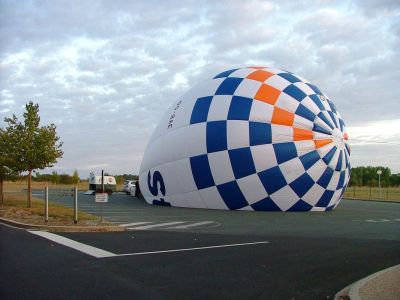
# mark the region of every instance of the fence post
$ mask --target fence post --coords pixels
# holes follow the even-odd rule
[[[48,221],[48,197],[49,193],[48,186],[46,186],[45,189],[45,223],[49,222]]]
[[[387,200],[389,200],[389,185],[387,185]]]
[[[77,224],[78,220],[78,197],[77,188],[75,185],[73,192],[74,190],[74,224]]]

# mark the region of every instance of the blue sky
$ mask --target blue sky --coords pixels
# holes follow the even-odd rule
[[[400,54],[400,5],[397,1],[150,1],[6,1],[0,0],[0,121],[14,113],[20,118],[26,102],[31,100],[39,104],[42,123],[55,123],[64,145],[64,156],[53,168],[60,173],[71,173],[76,167],[83,178],[93,171],[98,172],[103,169],[112,174],[138,173],[145,146],[156,124],[167,108],[192,86],[224,70],[251,65],[261,65],[285,69],[300,75],[316,85],[333,100],[347,125],[352,149],[352,165],[387,165],[395,172],[400,172]]]

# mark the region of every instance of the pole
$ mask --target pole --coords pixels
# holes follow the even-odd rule
[[[381,175],[379,174],[378,175],[379,190],[379,199],[381,199],[381,186],[380,179]]]
[[[101,181],[101,193],[104,193],[104,170],[102,170]]]
[[[75,185],[74,190],[74,224],[77,224],[78,222],[78,197],[77,188]]]
[[[49,198],[48,197],[49,193],[48,186],[46,186],[45,189],[45,223],[49,222],[48,221],[48,202]]]

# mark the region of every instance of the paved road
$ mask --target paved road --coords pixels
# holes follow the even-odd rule
[[[206,299],[332,299],[334,294],[345,286],[374,272],[400,263],[400,205],[395,203],[385,203],[344,200],[336,211],[325,213],[274,213],[235,211],[219,211],[149,206],[144,201],[122,194],[113,195],[107,204],[94,204],[94,197],[79,194],[79,209],[97,214],[102,206],[105,218],[130,228],[128,232],[100,233],[66,233],[58,235],[57,239],[67,238],[68,247],[26,231],[0,226],[1,241],[0,248],[0,298],[5,299],[23,299],[27,298],[54,299]],[[72,205],[72,198],[57,196],[57,202]],[[93,256],[93,251],[107,254],[97,258]],[[89,250],[83,254],[82,248]],[[74,245],[81,251],[73,249]]]
[[[336,237],[340,238],[393,240],[400,241],[400,204],[380,202],[348,200],[343,200],[333,212],[311,213],[297,213],[230,211],[226,211],[165,207],[154,206],[146,204],[144,200],[135,198],[124,194],[115,194],[109,197],[109,203],[94,203],[94,196],[79,194],[79,210],[99,215],[102,211],[105,219],[123,225],[131,230],[147,229],[152,230],[186,231],[206,233],[255,235],[313,237]],[[56,196],[50,200],[72,207],[72,198]]]

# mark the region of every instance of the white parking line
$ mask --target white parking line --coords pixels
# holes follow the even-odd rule
[[[167,228],[169,229],[185,229],[198,226],[214,223],[216,222],[213,221],[205,221],[201,222],[198,222],[186,225],[182,225],[170,227]]]
[[[31,233],[42,237],[57,243],[74,249],[97,258],[112,257],[116,256],[116,254],[107,251],[91,246],[66,238],[52,233],[40,231],[28,231]]]
[[[126,227],[140,225],[152,223],[153,222],[133,222],[135,223],[132,223],[122,224],[118,226]]]
[[[180,252],[191,251],[208,249],[223,248],[232,247],[245,246],[261,244],[267,244],[270,242],[266,241],[260,241],[258,242],[241,243],[233,244],[218,245],[212,246],[199,247],[191,248],[175,249],[167,250],[155,251],[145,252],[141,252],[122,254],[118,254],[115,256],[134,256],[139,255],[158,254],[165,253]]]
[[[141,230],[150,229],[154,228],[167,226],[171,225],[175,225],[184,223],[186,222],[181,221],[177,221],[175,222],[161,223],[150,225],[141,226],[137,227],[130,227],[127,229],[134,230]]]

